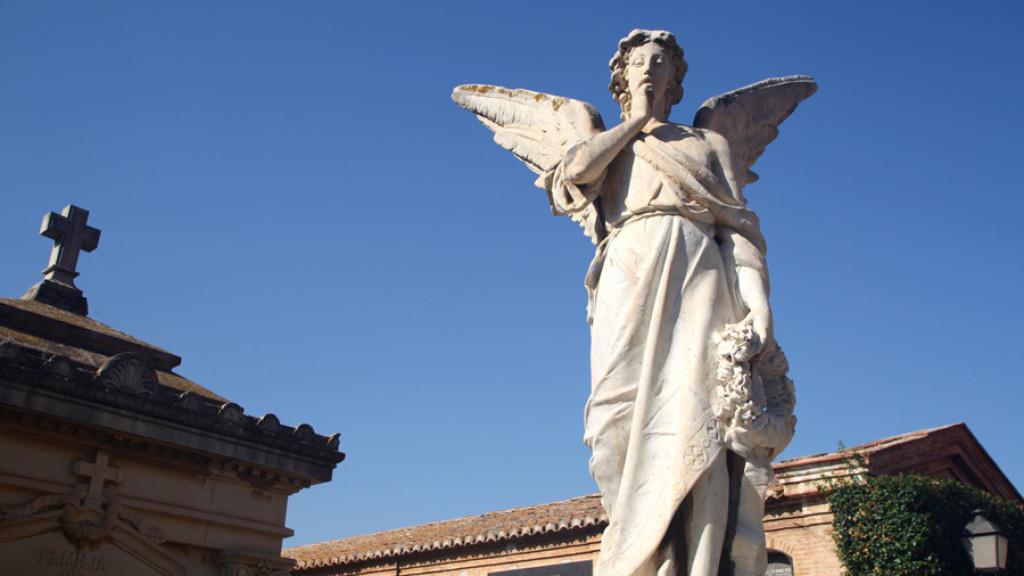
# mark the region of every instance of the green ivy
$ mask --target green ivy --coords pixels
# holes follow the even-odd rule
[[[972,576],[974,572],[971,560],[960,539],[964,527],[973,517],[973,511],[977,510],[1001,528],[1010,541],[1006,575],[1024,576],[1024,511],[1019,504],[1002,499],[982,490],[951,480],[934,479],[916,475],[896,475],[872,477],[830,483],[823,491],[834,515],[833,532],[839,556],[850,576]]]

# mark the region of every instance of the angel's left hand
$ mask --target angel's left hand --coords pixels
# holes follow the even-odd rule
[[[756,358],[767,356],[774,349],[775,345],[773,330],[773,321],[771,309],[767,306],[763,306],[758,309],[751,311],[743,321],[750,323],[757,341],[753,343],[753,357]]]

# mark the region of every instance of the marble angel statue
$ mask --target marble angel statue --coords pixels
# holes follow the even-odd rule
[[[750,168],[778,133],[777,127],[817,85],[807,76],[772,78],[711,99],[698,110],[692,127],[668,122],[669,109],[681,100],[687,66],[683,51],[670,32],[635,30],[620,42],[611,63],[611,91],[621,108],[621,123],[607,130],[595,109],[584,102],[535,92],[482,85],[457,86],[452,98],[494,132],[494,139],[539,175],[535,184],[547,191],[552,212],[574,219],[598,247],[586,279],[591,337],[591,393],[585,409],[584,441],[592,451],[590,467],[609,518],[595,572],[597,576],[714,576],[721,570],[740,576],[762,576],[766,562],[762,518],[771,460],[789,443],[795,427],[793,391],[784,354],[774,343],[764,240],[756,214],[747,207],[742,188],[758,178]]]

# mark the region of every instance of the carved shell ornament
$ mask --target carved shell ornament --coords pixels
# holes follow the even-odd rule
[[[97,371],[94,381],[99,384],[120,391],[140,395],[151,395],[157,390],[157,379],[155,371],[149,364],[145,357],[137,353],[127,352],[110,357]]]

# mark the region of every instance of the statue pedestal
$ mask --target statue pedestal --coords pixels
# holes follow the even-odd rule
[[[79,315],[88,316],[87,300],[80,289],[76,287],[45,279],[29,289],[21,298],[25,300],[32,300],[53,306]]]

